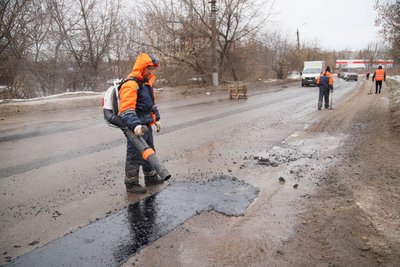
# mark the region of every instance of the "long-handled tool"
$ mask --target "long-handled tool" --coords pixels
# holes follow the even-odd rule
[[[333,108],[333,90],[330,90],[330,110],[334,109]]]
[[[372,93],[373,82],[371,82],[370,91],[368,94],[369,95],[373,94]]]
[[[150,164],[155,170],[160,177],[165,181],[171,178],[171,176],[168,171],[158,159],[155,154],[155,152],[145,141],[141,136],[136,136],[125,124],[119,116],[114,115],[112,111],[107,109],[103,109],[105,118],[109,122],[113,125],[116,126],[122,130],[127,138],[128,138],[141,153],[143,159],[150,163]],[[142,125],[144,132],[148,131],[148,127]]]
[[[143,159],[150,163],[150,164],[155,170],[160,177],[165,181],[166,181],[171,178],[171,176],[168,171],[158,159],[156,155],[154,150],[149,146],[141,136],[136,136],[127,126],[124,130],[123,128],[124,133],[127,137],[135,146],[141,153]],[[144,132],[148,131],[148,128],[146,126],[142,126]]]

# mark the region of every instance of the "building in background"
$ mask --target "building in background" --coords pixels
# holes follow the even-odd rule
[[[337,59],[336,62],[335,68],[339,70],[339,71],[345,69],[352,69],[356,70],[373,69],[377,68],[380,64],[384,68],[389,68],[393,67],[394,61],[390,59],[381,59],[373,60],[371,63],[371,60],[365,59]]]

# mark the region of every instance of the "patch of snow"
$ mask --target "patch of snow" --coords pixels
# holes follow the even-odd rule
[[[276,82],[279,80],[277,79],[268,79],[266,80],[262,80],[263,83],[269,83]]]
[[[51,95],[52,96],[39,97],[28,99],[4,99],[0,100],[0,104],[5,103],[18,103],[25,102],[30,104],[48,102],[64,101],[69,100],[84,99],[88,99],[97,98],[101,97],[103,93],[91,91],[77,91],[75,92],[67,92],[59,94]]]
[[[396,81],[400,82],[400,75],[395,75],[397,76],[388,76],[387,78],[396,80]]]
[[[3,92],[9,90],[8,86],[2,85],[0,85],[0,92]]]

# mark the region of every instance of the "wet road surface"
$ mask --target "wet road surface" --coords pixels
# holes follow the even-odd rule
[[[13,121],[3,120],[0,130],[0,189],[1,240],[0,251],[6,261],[22,255],[46,244],[82,226],[90,224],[107,215],[117,213],[133,203],[141,201],[143,197],[126,195],[123,183],[123,166],[125,154],[125,139],[119,130],[108,127],[103,120],[100,108],[93,107],[82,110],[63,110],[57,113],[48,113],[37,116],[31,114]],[[265,184],[267,180],[260,180],[256,172],[247,177],[244,172],[250,166],[252,156],[262,154],[281,144],[296,131],[302,130],[315,121],[326,111],[316,111],[317,93],[318,89],[314,87],[302,88],[296,85],[252,95],[245,101],[230,101],[227,94],[219,95],[188,97],[159,103],[164,129],[158,134],[154,134],[158,156],[170,171],[173,177],[167,185],[183,181],[194,182],[203,182],[217,175],[232,175],[263,190],[269,190]],[[334,104],[349,95],[356,89],[357,83],[342,83],[340,81],[335,84]],[[153,188],[149,193],[153,194],[162,188]]]

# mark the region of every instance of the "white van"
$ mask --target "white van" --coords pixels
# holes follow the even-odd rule
[[[320,74],[324,71],[325,67],[325,61],[305,61],[304,63],[304,67],[302,73],[302,77],[301,86],[303,86],[316,85],[317,79]]]

